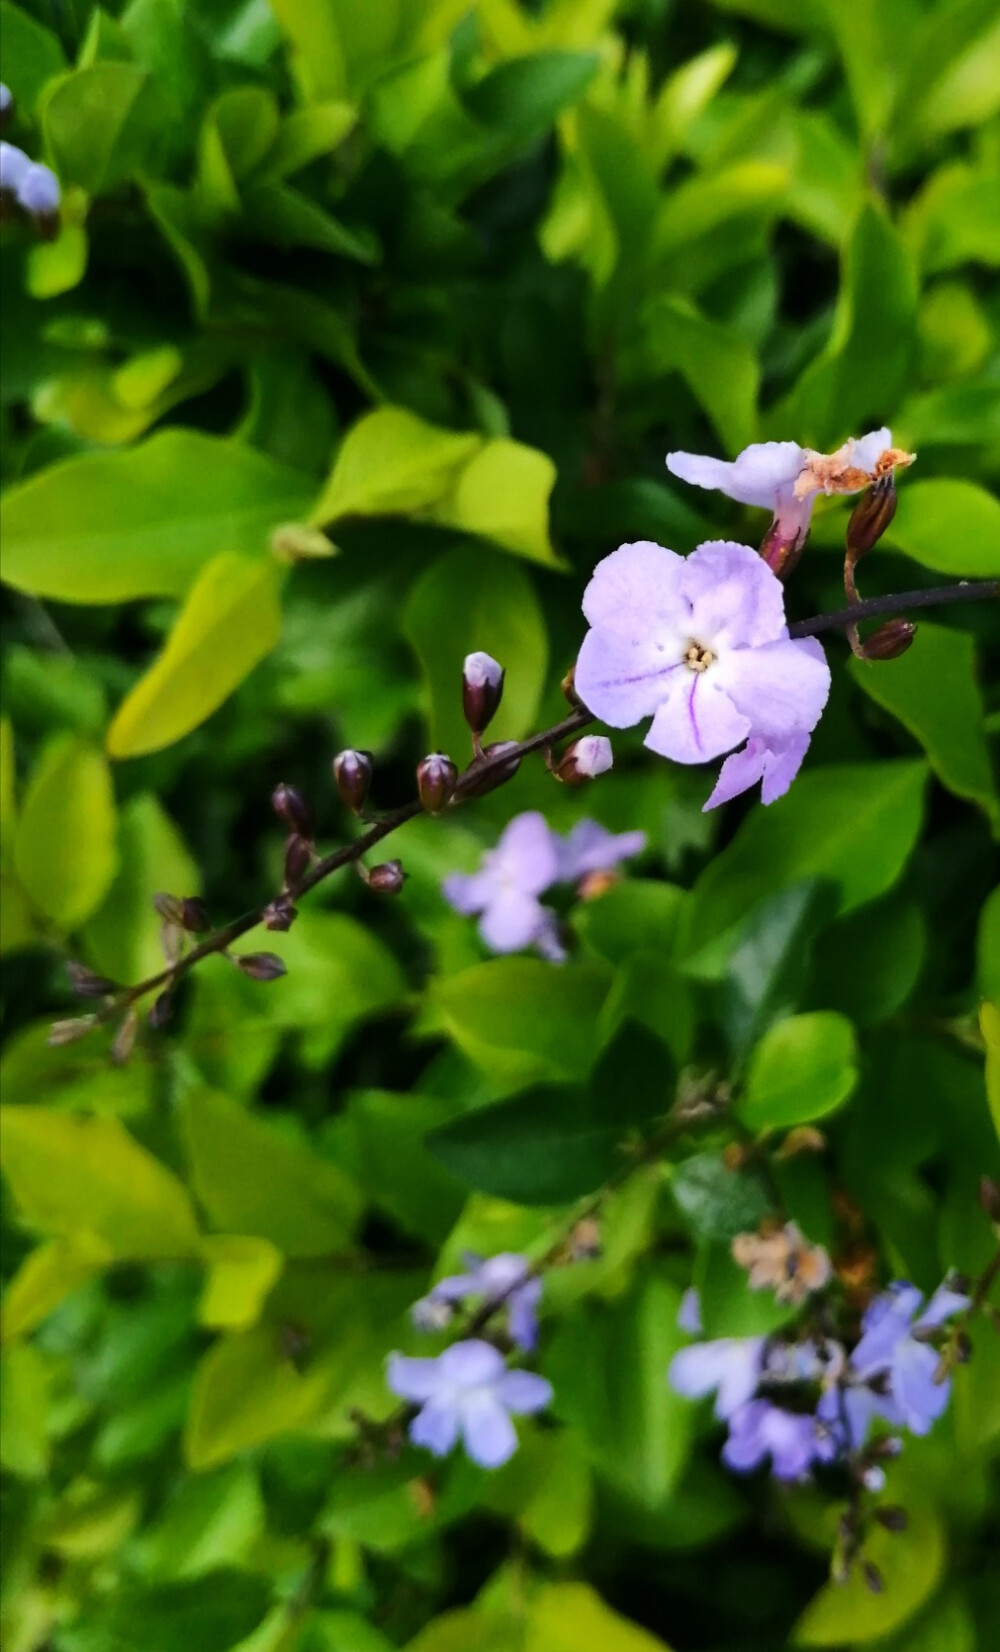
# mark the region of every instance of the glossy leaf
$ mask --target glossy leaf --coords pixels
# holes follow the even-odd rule
[[[596,1019],[608,987],[608,975],[595,965],[562,972],[539,960],[509,958],[478,965],[438,984],[433,996],[448,1029],[460,1048],[488,1071],[515,1080],[582,1078],[589,1070],[597,1053],[598,1030]]]
[[[956,577],[985,578],[1000,576],[1000,503],[981,486],[966,480],[915,480],[900,488],[898,511],[887,533],[887,542],[936,572]]]
[[[852,1025],[844,1018],[830,1011],[793,1016],[772,1027],[757,1045],[750,1060],[740,1114],[745,1124],[753,1130],[782,1129],[824,1117],[842,1104],[851,1093],[857,1081],[856,1048]]]
[[[112,882],[118,865],[117,820],[111,779],[104,757],[87,744],[68,737],[60,739],[45,752],[24,796],[14,842],[14,863],[18,878],[32,906],[67,933],[76,928],[100,905]]]

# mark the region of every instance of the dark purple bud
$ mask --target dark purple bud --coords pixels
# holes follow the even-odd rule
[[[848,562],[853,564],[870,551],[888,528],[895,514],[898,500],[891,469],[865,491],[853,509],[848,523],[846,541]]]
[[[78,1018],[66,1019],[54,1022],[50,1028],[46,1043],[51,1047],[61,1047],[72,1043],[86,1036],[98,1024],[95,1016],[83,1016]]]
[[[862,658],[874,661],[884,661],[894,659],[905,653],[912,643],[918,627],[907,619],[897,618],[887,622],[866,639],[862,645]]]
[[[373,760],[371,752],[348,749],[339,753],[333,760],[333,772],[341,801],[356,814],[363,810],[369,794],[373,772]]]
[[[991,1221],[1000,1223],[1000,1183],[988,1176],[983,1175],[980,1180],[978,1191],[978,1198],[981,1207]]]
[[[286,974],[286,967],[282,959],[275,954],[267,952],[261,952],[243,955],[231,955],[233,963],[246,975],[257,982],[269,982],[277,979]]]
[[[264,911],[263,918],[264,926],[271,931],[284,932],[290,929],[298,913],[289,895],[281,894],[271,901]]]
[[[395,895],[400,893],[403,887],[406,875],[399,860],[394,860],[376,866],[368,872],[366,881],[369,887],[376,892]]]
[[[308,809],[300,792],[295,788],[281,782],[274,790],[271,800],[273,810],[282,821],[293,831],[307,839],[311,838],[311,824]]]
[[[172,993],[169,989],[158,995],[148,1013],[147,1020],[151,1029],[160,1031],[170,1020],[173,1014],[174,1002]]]
[[[902,1506],[885,1506],[875,1511],[875,1519],[888,1531],[895,1534],[905,1531],[909,1525],[907,1512]]]
[[[463,709],[466,720],[476,739],[484,732],[498,709],[502,698],[504,682],[504,671],[497,661],[482,651],[469,654],[463,663]]]
[[[287,889],[295,890],[308,872],[311,862],[311,846],[308,840],[294,832],[286,841],[284,857],[284,881]]]
[[[117,1066],[124,1065],[130,1057],[134,1048],[139,1025],[139,1016],[137,1010],[133,1008],[128,1011],[118,1027],[111,1049],[111,1062]]]
[[[778,578],[785,579],[793,572],[801,558],[808,535],[808,527],[803,530],[793,518],[788,521],[777,514],[770,524],[760,548],[760,557]]]
[[[884,1580],[878,1567],[869,1560],[865,1560],[862,1567],[863,1574],[866,1585],[873,1594],[881,1594],[884,1588]]]
[[[431,753],[420,761],[416,771],[418,795],[423,808],[431,813],[437,813],[447,805],[454,793],[458,777],[457,765],[446,755],[441,753]]]
[[[519,745],[516,741],[492,742],[485,747],[482,754],[466,773],[466,777],[463,781],[463,797],[480,797],[510,780],[516,774],[520,764]],[[497,762],[508,752],[512,755],[508,762]]]
[[[187,933],[202,934],[209,932],[211,928],[211,921],[206,906],[200,898],[190,897],[182,900],[180,904],[180,925]]]
[[[72,989],[77,996],[84,998],[101,998],[117,991],[117,985],[107,978],[101,976],[83,964],[76,961],[68,961],[66,966]]]
[[[570,745],[559,761],[552,766],[552,771],[563,783],[575,786],[582,785],[613,767],[613,754],[610,740],[603,736],[586,736]]]

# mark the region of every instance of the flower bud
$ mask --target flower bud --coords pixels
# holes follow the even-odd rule
[[[401,892],[406,877],[400,860],[394,860],[376,866],[368,872],[366,881],[369,887],[376,892],[395,895]]]
[[[333,760],[333,772],[341,801],[358,815],[363,809],[367,800],[373,773],[373,760],[371,752],[348,749],[339,753]]]
[[[73,992],[80,998],[98,998],[113,994],[117,989],[116,984],[107,978],[99,975],[88,967],[76,961],[70,960],[66,966]]]
[[[884,1489],[886,1482],[885,1470],[876,1465],[872,1465],[865,1469],[862,1476],[862,1482],[866,1490],[877,1495]]]
[[[74,1042],[87,1035],[98,1024],[95,1016],[85,1016],[57,1021],[51,1024],[47,1039],[48,1047],[59,1048]]]
[[[760,546],[760,557],[778,578],[785,579],[793,572],[801,557],[808,535],[808,527],[804,531],[795,520],[784,520],[781,515],[775,515]]]
[[[520,765],[519,747],[516,741],[493,742],[484,748],[479,758],[466,773],[466,778],[463,782],[463,797],[481,797],[513,778]],[[513,755],[508,763],[495,763],[507,751]],[[476,780],[477,768],[485,768],[489,765],[489,770]]]
[[[209,932],[211,928],[211,921],[206,906],[200,898],[190,897],[182,900],[180,904],[180,926],[189,933],[200,934]]]
[[[241,955],[231,955],[233,963],[248,977],[259,982],[270,982],[286,974],[286,967],[282,959],[275,954],[266,952]]]
[[[866,639],[862,645],[862,657],[871,661],[886,661],[896,658],[905,653],[912,643],[918,627],[906,619],[897,618],[887,622]]]
[[[138,1012],[133,1008],[128,1011],[119,1026],[111,1047],[110,1058],[113,1064],[117,1066],[125,1065],[133,1052],[139,1025]]]
[[[882,1593],[884,1588],[884,1580],[881,1572],[874,1562],[865,1559],[862,1566],[864,1581],[870,1592],[877,1595]]]
[[[287,890],[295,890],[308,872],[311,862],[311,845],[307,839],[294,832],[286,840],[284,856],[284,882]]]
[[[907,1512],[903,1507],[894,1505],[883,1507],[875,1511],[875,1519],[888,1531],[895,1534],[905,1531],[909,1523]]]
[[[276,815],[293,831],[308,839],[311,838],[311,824],[308,809],[300,792],[296,788],[281,782],[272,793],[271,804]]]
[[[483,651],[468,654],[463,663],[463,712],[476,741],[491,722],[501,702],[504,682],[504,671],[497,661]]]
[[[152,1030],[159,1030],[168,1023],[173,1013],[174,1001],[172,992],[168,989],[158,995],[147,1015],[148,1024]]]
[[[613,766],[613,754],[610,740],[603,736],[586,736],[571,745],[552,769],[552,773],[563,783],[575,786],[581,785],[607,771]]]
[[[991,1221],[995,1223],[1000,1223],[1000,1183],[988,1176],[984,1175],[980,1179],[978,1191],[978,1198],[981,1208]]]
[[[441,753],[432,753],[421,760],[416,771],[418,794],[422,807],[430,813],[437,813],[447,805],[454,793],[458,777],[457,765],[446,755]]]
[[[868,553],[882,536],[893,520],[898,500],[891,469],[864,492],[851,513],[846,533],[847,558],[852,564]]]
[[[263,920],[266,929],[276,932],[288,932],[298,914],[289,894],[285,893],[274,898],[264,910]]]
[[[270,547],[272,553],[278,560],[289,564],[330,557],[336,554],[336,548],[326,535],[318,529],[307,524],[295,523],[284,523],[275,528],[271,536]]]

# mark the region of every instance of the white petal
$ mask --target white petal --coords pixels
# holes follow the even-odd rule
[[[851,461],[854,466],[870,473],[874,470],[877,461],[881,454],[892,446],[891,432],[887,426],[869,433],[853,442]]]
[[[614,728],[626,728],[653,714],[667,695],[672,675],[685,671],[681,664],[682,648],[679,636],[670,649],[650,639],[642,645],[630,645],[608,637],[602,632],[591,630],[585,636],[576,665],[574,687],[583,704],[605,723]]]
[[[694,764],[709,761],[741,742],[751,731],[750,721],[736,707],[715,674],[716,668],[697,674],[682,668],[683,681],[675,678],[669,697],[658,709],[644,743],[650,749],[679,763]]]
[[[718,490],[741,503],[773,509],[778,489],[794,482],[805,461],[805,450],[794,442],[771,442],[750,445],[731,463],[682,452],[667,455],[667,466],[673,474],[695,485]]]
[[[490,861],[491,875],[513,884],[521,891],[535,895],[541,894],[555,880],[558,870],[558,841],[540,811],[526,811],[512,820],[501,835]]]
[[[778,578],[751,547],[728,541],[703,542],[687,559],[680,584],[691,607],[691,637],[704,646],[715,649],[760,645],[777,640],[785,634],[784,589]]]
[[[473,1461],[485,1468],[497,1468],[508,1460],[517,1449],[517,1435],[511,1420],[496,1394],[488,1390],[481,1390],[461,1398],[460,1405],[462,1435],[466,1450]]]
[[[792,737],[780,747],[768,753],[765,764],[762,788],[762,802],[767,806],[787,793],[800,768],[810,744],[810,735],[804,734]]]
[[[392,1392],[402,1398],[418,1402],[427,1400],[440,1391],[442,1384],[442,1378],[439,1361],[433,1358],[411,1358],[398,1353],[393,1353],[389,1356],[387,1368],[387,1383]]]
[[[588,622],[607,635],[636,643],[649,639],[659,630],[671,627],[677,615],[683,616],[683,604],[678,608],[677,581],[685,560],[672,551],[652,542],[641,541],[624,545],[599,562],[584,593],[582,607]]]
[[[749,721],[756,735],[782,737],[811,732],[818,721],[829,695],[831,674],[821,647],[813,638],[799,641],[784,640],[756,647],[726,651],[707,675],[716,676],[736,707]]]
[[[479,925],[479,932],[484,942],[492,951],[503,954],[521,950],[533,944],[546,928],[547,913],[534,895],[514,889],[502,891],[484,912]]]
[[[703,807],[704,812],[726,803],[754,786],[762,778],[769,750],[762,738],[751,738],[743,749],[728,756],[722,766],[715,787]]]

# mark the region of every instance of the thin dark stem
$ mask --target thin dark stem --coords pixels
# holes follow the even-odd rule
[[[953,585],[868,599],[843,610],[792,623],[788,634],[793,638],[802,638],[904,610],[1000,598],[1000,581],[962,582]],[[556,724],[487,758],[476,758],[460,778],[450,808],[461,805],[484,790],[491,779],[497,783],[526,756],[572,737],[597,719],[581,705]],[[155,975],[115,995],[95,1019],[103,1022],[155,991],[173,986],[203,959],[213,954],[225,954],[234,942],[264,921],[266,905],[235,919],[200,942],[184,956]],[[318,860],[293,893],[296,901],[344,866],[356,863],[400,827],[424,812],[416,799],[372,823],[359,838]]]
[[[951,586],[932,588],[866,599],[839,611],[791,623],[788,634],[795,639],[816,635],[824,631],[840,628],[871,618],[895,615],[909,609],[943,606],[970,601],[980,601],[1000,598],[1000,581],[962,582]]]

